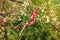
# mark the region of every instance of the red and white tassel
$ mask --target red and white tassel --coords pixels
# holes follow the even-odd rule
[[[37,12],[35,9],[32,11],[32,14],[29,20],[29,22],[26,22],[22,25],[24,26],[20,33],[19,34],[20,37],[23,31],[26,27],[27,26],[33,25],[34,23],[34,17],[36,16]],[[14,28],[17,29],[19,28],[19,24]]]

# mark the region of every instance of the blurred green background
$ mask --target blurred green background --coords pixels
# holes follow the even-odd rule
[[[0,40],[60,40],[60,0],[0,0]],[[21,31],[21,30],[23,26],[23,25],[20,26],[18,30],[16,30],[13,28],[19,24],[23,24],[24,22],[28,22],[31,15],[32,10],[33,10],[36,9],[37,10],[37,14],[35,18],[35,23],[33,25],[25,27],[27,28],[25,29],[20,37],[18,36],[20,31]]]

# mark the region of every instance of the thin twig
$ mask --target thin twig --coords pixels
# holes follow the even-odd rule
[[[22,33],[26,27],[25,25],[20,32],[19,35],[20,37]]]
[[[23,4],[23,2],[15,0],[9,0],[11,1],[21,3]]]
[[[55,27],[57,26],[55,25],[50,22],[51,26],[52,25],[59,33],[60,31],[58,28],[59,27]]]

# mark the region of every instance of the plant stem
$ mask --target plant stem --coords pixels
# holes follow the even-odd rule
[[[54,24],[50,22],[51,26],[52,25],[59,33],[60,31],[58,28],[58,26],[57,28],[55,24],[54,26]]]
[[[22,33],[26,27],[25,25],[20,32],[19,35],[20,37]]]

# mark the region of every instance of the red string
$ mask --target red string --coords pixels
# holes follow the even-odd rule
[[[25,23],[25,26],[27,26],[34,24],[34,17],[36,16],[37,12],[38,11],[34,10],[32,12],[32,17],[31,15],[30,21]],[[26,24],[27,24],[28,25],[26,25]]]
[[[35,9],[32,11],[32,14],[29,21],[30,22],[26,22],[22,25],[27,26],[35,24],[34,23],[34,17],[36,16],[37,12]],[[16,26],[15,29],[18,29],[19,27],[20,26]]]

